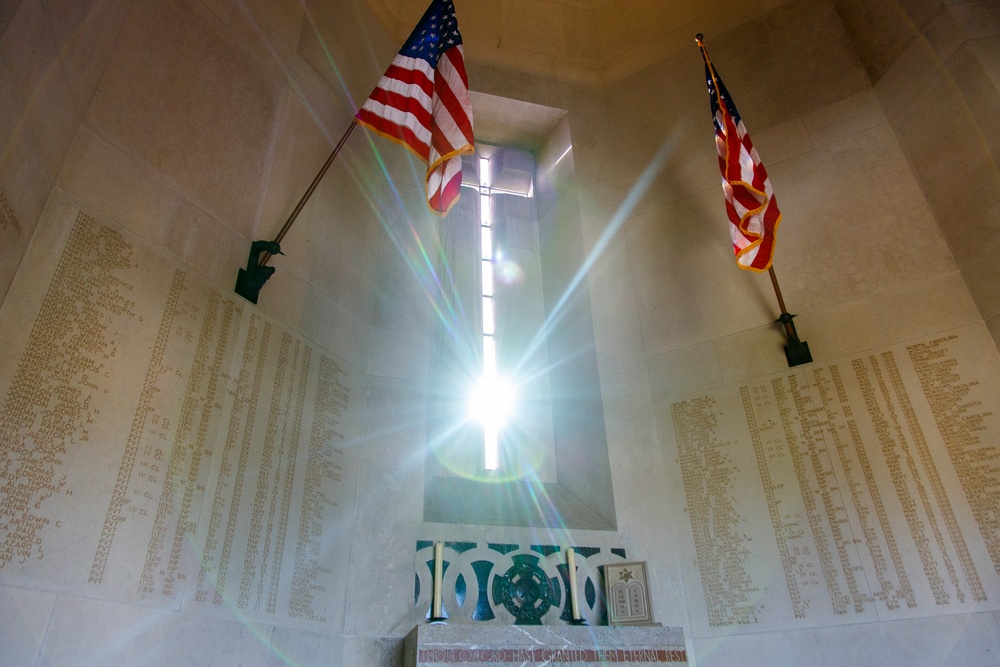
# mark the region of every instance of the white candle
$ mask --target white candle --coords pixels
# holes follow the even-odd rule
[[[439,619],[443,617],[442,594],[443,560],[443,542],[437,542],[434,546],[434,560],[433,587],[432,618]]]
[[[567,566],[569,582],[569,592],[571,607],[572,619],[576,621],[582,618],[579,607],[575,560],[575,553],[573,548],[567,548]]]

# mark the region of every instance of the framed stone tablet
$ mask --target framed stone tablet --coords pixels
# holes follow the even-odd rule
[[[652,624],[653,620],[648,589],[646,562],[608,564],[604,568],[608,617],[609,625],[637,625]]]

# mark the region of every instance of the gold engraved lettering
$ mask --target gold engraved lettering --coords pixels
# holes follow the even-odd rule
[[[754,600],[759,591],[744,566],[750,552],[746,545],[751,539],[739,530],[743,518],[731,490],[735,466],[726,450],[734,443],[719,440],[715,432],[718,422],[715,399],[706,396],[672,404],[671,409],[679,450],[679,459],[684,485],[688,512],[694,539],[698,569],[701,577],[709,623],[714,627],[757,623],[759,611]]]
[[[230,510],[219,568],[219,578],[216,592],[217,598],[224,591],[232,554],[236,525],[252,442],[253,430],[253,421],[251,417],[244,428],[233,486],[233,493],[230,503]],[[246,399],[248,415],[255,415],[257,411],[272,326],[270,322],[264,322],[259,346],[258,357],[254,359],[256,366],[251,387]],[[248,584],[242,580],[236,606],[245,610],[249,603]],[[256,542],[248,542],[244,557],[244,567],[252,567],[256,554]]]
[[[0,568],[13,561],[20,563],[44,557],[43,529],[54,522],[45,509],[54,495],[73,495],[66,475],[59,472],[69,447],[83,447],[90,440],[87,426],[93,423],[97,411],[90,406],[94,393],[109,391],[101,383],[107,376],[105,361],[115,354],[115,338],[108,325],[133,316],[134,303],[123,295],[132,287],[118,275],[130,266],[133,249],[119,234],[80,211],[41,304],[4,403],[0,431]],[[20,231],[5,198],[0,203],[0,217]],[[114,523],[124,521],[123,509],[129,502],[121,488]],[[109,536],[99,543],[99,557],[105,559],[112,545]]]
[[[20,223],[12,207],[4,194],[0,192],[0,229],[6,230],[9,229],[13,230],[16,234],[20,235],[22,230]]]
[[[328,511],[338,506],[324,487],[340,480],[338,470],[343,452],[332,445],[335,434],[334,427],[339,424],[344,406],[349,398],[349,389],[338,381],[345,372],[334,359],[321,355],[319,366],[319,376],[314,405],[315,412],[310,437],[302,504],[298,529],[292,584],[288,613],[291,618],[303,618],[316,621],[325,621],[326,617],[316,607],[313,591],[318,578],[331,573],[330,569],[320,564],[318,559]]]
[[[986,597],[979,576],[956,518],[936,465],[931,457],[930,450],[907,393],[894,358],[891,352],[883,352],[882,359],[916,449],[920,463],[927,478],[936,503],[939,509],[948,534],[957,553],[958,560],[975,599],[984,601]],[[949,571],[959,602],[964,601],[964,594],[959,587],[959,581],[948,559]],[[943,538],[938,538],[943,551]]]
[[[846,614],[848,597],[841,590],[830,547],[830,539],[824,529],[820,512],[815,499],[815,493],[808,479],[805,462],[808,456],[818,478],[823,474],[815,470],[819,466],[812,443],[804,438],[805,442],[800,445],[800,434],[795,427],[795,417],[799,417],[800,422],[806,415],[807,409],[805,403],[807,399],[799,389],[795,376],[788,376],[789,389],[787,393],[781,378],[775,378],[771,383],[778,406],[782,425],[804,506],[807,522],[810,528],[816,555],[831,601],[835,614]],[[794,412],[789,404],[789,392]]]
[[[773,529],[778,547],[779,556],[795,619],[805,618],[808,605],[803,599],[794,571],[795,559],[789,550],[786,527],[781,518],[779,508],[779,502],[775,495],[776,486],[772,480],[755,415],[750,391],[748,387],[740,387],[740,393],[753,447]]]
[[[196,600],[208,600],[208,579],[210,574],[216,572],[214,589],[212,593],[212,604],[222,605],[224,588],[227,576],[241,488],[237,487],[230,492],[234,457],[243,460],[243,456],[235,454],[240,431],[247,420],[247,414],[253,415],[252,408],[248,410],[250,399],[249,385],[254,360],[258,355],[260,317],[253,313],[250,318],[247,337],[244,345],[239,374],[235,383],[235,398],[230,411],[228,428],[223,444],[219,472],[212,503],[204,550],[206,557],[198,575]],[[217,562],[214,557],[221,543],[222,549]],[[250,446],[244,443],[244,449]]]
[[[120,466],[118,476],[102,531],[99,544],[107,544],[106,550],[99,547],[93,563],[89,580],[93,583],[102,583],[106,561],[106,554],[112,542],[118,525],[125,520],[122,507],[129,501],[126,497],[134,469],[140,441],[146,428],[146,422],[153,409],[152,405],[153,395],[160,390],[157,385],[170,332],[172,320],[176,313],[177,303],[185,287],[185,274],[178,269],[174,275],[147,371]],[[149,482],[155,482],[155,475],[148,475]],[[140,582],[140,589],[149,588]]]
[[[926,536],[917,504],[910,491],[906,471],[915,472],[907,442],[901,433],[893,404],[889,401],[888,390],[876,357],[872,354],[869,358],[870,366],[866,366],[862,359],[855,360],[853,365],[864,395],[869,414],[875,427],[886,463],[929,584],[938,605],[950,604],[950,598],[938,569],[938,563],[931,549],[930,542]],[[918,492],[924,490],[918,479],[913,481],[918,487]],[[872,382],[872,376],[880,390],[878,395]],[[878,401],[880,395],[886,407],[881,406]],[[900,463],[902,458],[906,468]],[[922,499],[926,493],[921,493]]]
[[[909,608],[916,607],[916,599],[908,578],[890,521],[865,446],[848,400],[844,383],[837,364],[828,368],[837,396],[841,414],[845,419],[845,430],[852,446],[848,447],[848,438],[842,436],[837,425],[831,424],[830,433],[834,440],[845,475],[845,479],[861,525],[864,542],[871,558],[880,589],[874,596],[883,600],[889,609],[899,608],[898,599],[905,600]],[[853,469],[852,456],[856,457],[864,483],[855,480]],[[878,524],[878,530],[869,520],[869,515],[874,511]],[[883,554],[882,539],[889,554],[889,562]],[[865,491],[870,499],[871,509],[865,501]],[[891,577],[895,570],[898,587]],[[833,399],[829,396],[828,401],[833,404]]]
[[[944,441],[947,453],[954,467],[996,571],[1000,574],[1000,463],[1000,449],[994,443],[984,442],[980,435],[986,428],[986,421],[993,413],[982,409],[979,401],[969,400],[977,382],[963,382],[961,377],[955,370],[959,363],[949,352],[948,345],[956,336],[950,336],[907,347],[907,351],[931,408],[932,414]],[[973,585],[973,597],[978,600],[985,599],[985,593],[979,598],[979,590]]]

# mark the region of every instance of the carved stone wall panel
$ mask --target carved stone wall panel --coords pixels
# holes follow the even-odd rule
[[[707,392],[669,406],[690,527],[690,581],[699,583],[689,595],[695,627],[703,634],[852,623],[1000,609],[1000,418],[989,409],[1000,397],[1000,362],[985,330],[973,326]]]
[[[357,436],[363,391],[358,370],[190,269],[152,250],[142,239],[77,207],[65,197],[54,197],[0,315],[0,330],[8,352],[0,362],[0,567],[5,584],[129,603],[319,629],[342,621],[349,547],[357,456],[348,443]]]

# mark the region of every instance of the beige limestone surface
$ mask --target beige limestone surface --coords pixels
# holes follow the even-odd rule
[[[985,562],[969,500],[938,446],[931,453],[988,599],[973,603],[951,534],[926,532],[951,601],[931,606],[925,583],[911,617],[875,598],[833,619],[822,589],[802,620],[773,592],[759,623],[706,627],[704,585],[695,559],[669,406],[701,395],[720,396],[789,376],[770,281],[736,269],[729,249],[703,73],[692,35],[701,30],[770,173],[783,211],[776,270],[800,333],[816,359],[796,376],[960,331],[963,372],[978,375],[993,367],[1000,333],[997,261],[998,49],[995,3],[873,0],[764,0],[748,3],[457,2],[472,86],[481,96],[545,110],[530,119],[553,133],[532,147],[543,165],[572,149],[552,173],[539,209],[544,224],[566,224],[541,245],[542,264],[566,279],[581,275],[575,303],[594,355],[585,388],[599,396],[615,530],[545,529],[546,540],[618,546],[648,563],[657,621],[684,628],[693,665],[988,665],[1000,651],[996,577]],[[422,11],[421,2],[257,0],[12,0],[0,4],[0,285],[5,347],[23,350],[62,246],[80,210],[127,238],[154,269],[131,282],[143,295],[122,345],[137,373],[115,370],[119,399],[104,399],[115,420],[94,419],[104,443],[59,464],[75,469],[74,496],[49,496],[39,505],[81,517],[77,526],[42,527],[45,559],[0,570],[4,646],[19,664],[169,664],[218,658],[252,664],[398,666],[411,620],[416,539],[539,544],[539,529],[424,521],[429,376],[433,373],[436,313],[414,262],[441,255],[440,224],[422,202],[420,165],[391,143],[358,132],[298,223],[256,310],[243,304],[242,336],[248,340],[250,312],[301,344],[326,351],[352,368],[357,463],[344,474],[346,513],[319,551],[331,579],[327,622],[281,619],[262,611],[228,610],[179,596],[139,593],[153,526],[122,522],[106,580],[88,583],[97,547],[90,537],[103,529],[137,402],[126,400],[142,384],[159,330],[145,315],[160,312],[177,270],[189,277],[188,295],[214,293],[227,302],[251,240],[273,235]],[[755,576],[778,572],[764,527],[755,522],[755,551],[747,567]],[[865,576],[876,571],[857,511],[849,521]],[[806,503],[793,468],[783,468],[784,503]],[[910,398],[923,395],[917,377],[904,372],[903,385]],[[183,394],[177,386],[154,396],[160,410]],[[198,354],[184,344],[168,349],[190,367]],[[917,420],[928,434],[932,402],[920,402]],[[927,485],[931,512],[945,528],[940,504]],[[945,553],[967,598],[958,602]],[[248,452],[248,461],[263,461],[263,438]],[[910,570],[918,547],[913,539],[903,559]],[[8,354],[3,367],[12,373],[20,357]],[[981,409],[999,412],[991,392]]]

